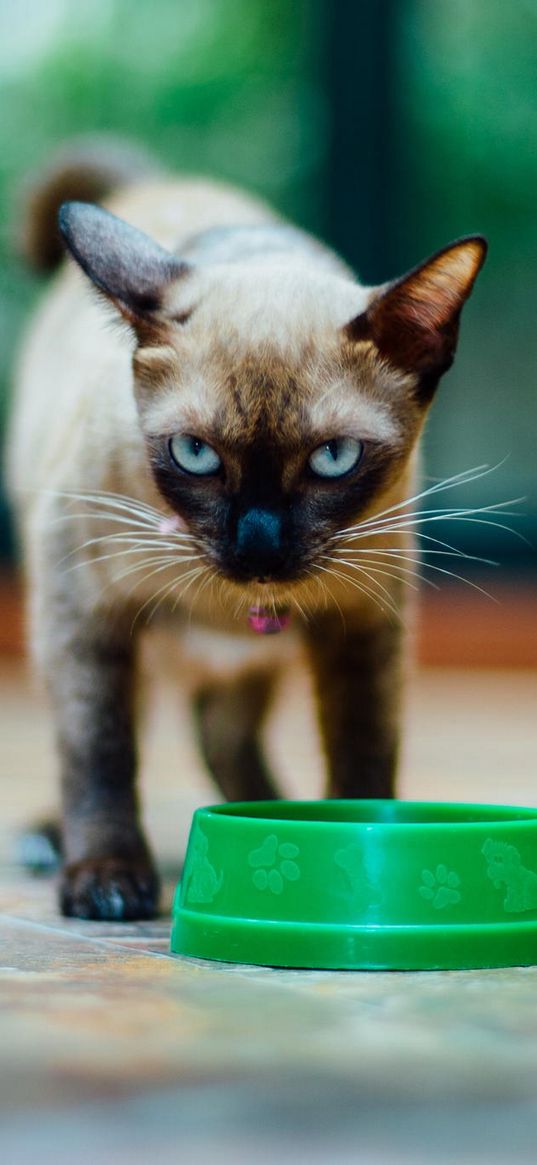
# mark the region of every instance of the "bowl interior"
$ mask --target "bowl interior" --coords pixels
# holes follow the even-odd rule
[[[537,808],[515,807],[500,805],[366,800],[335,800],[238,802],[214,806],[207,811],[220,817],[234,819],[266,820],[272,822],[316,822],[376,825],[429,825],[470,824],[537,820]]]

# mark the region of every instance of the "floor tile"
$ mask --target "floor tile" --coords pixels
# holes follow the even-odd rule
[[[169,906],[194,806],[215,796],[197,758],[186,713],[172,693],[163,690],[152,713],[144,767],[146,814],[165,879],[164,915],[151,923],[109,924],[62,919],[57,912],[53,880],[32,878],[15,867],[12,856],[16,831],[54,804],[54,756],[47,708],[17,663],[0,671],[0,727],[3,749],[1,781],[7,794],[1,829],[0,912],[0,1156],[10,1165],[123,1162],[205,1161],[218,1150],[219,1165],[239,1161],[365,1161],[370,1165],[464,1165],[464,1160],[534,1162],[537,1114],[537,967],[477,972],[365,974],[287,971],[213,964],[169,956]],[[408,700],[408,730],[401,787],[405,796],[537,803],[536,676],[532,673],[428,672],[416,675]],[[267,739],[288,791],[300,795],[321,790],[322,772],[306,683],[296,675],[283,692]],[[176,760],[179,746],[185,758],[178,781]]]

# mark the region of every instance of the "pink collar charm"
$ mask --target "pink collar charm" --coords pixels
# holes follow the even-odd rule
[[[290,621],[290,613],[286,608],[278,612],[274,611],[270,612],[265,608],[259,605],[255,605],[250,607],[248,615],[248,623],[251,629],[258,634],[276,634],[286,629]]]

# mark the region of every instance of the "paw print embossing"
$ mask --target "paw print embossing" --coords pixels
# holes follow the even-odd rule
[[[192,841],[192,855],[190,876],[186,890],[186,899],[188,903],[203,904],[210,904],[221,888],[223,880],[223,872],[217,873],[208,856],[209,848],[208,840],[199,827]]]
[[[300,877],[300,869],[294,859],[299,855],[299,847],[290,842],[279,843],[276,835],[272,834],[266,837],[260,847],[251,851],[248,856],[248,862],[253,871],[252,880],[257,889],[263,891],[267,889],[277,896],[283,892],[286,881],[290,882],[297,881]]]
[[[419,892],[422,898],[431,902],[434,908],[438,910],[459,903],[461,899],[461,895],[459,891],[460,879],[456,871],[451,871],[443,864],[438,864],[435,871],[424,869],[421,875],[422,883],[419,888]]]

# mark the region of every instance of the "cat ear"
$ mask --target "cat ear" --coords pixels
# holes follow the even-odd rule
[[[434,389],[439,378],[452,363],[456,346],[460,313],[486,257],[487,243],[481,236],[472,236],[455,242],[440,251],[401,278],[377,291],[367,309],[344,328],[345,334],[350,341],[372,340],[382,356],[399,369],[418,374],[425,395]]]
[[[59,229],[70,253],[95,286],[108,297],[131,324],[144,323],[159,314],[167,286],[189,271],[189,267],[163,248],[144,233],[97,205],[75,201],[62,204],[58,216]]]

